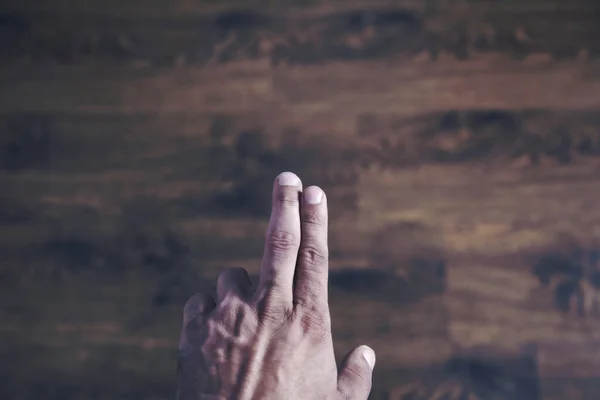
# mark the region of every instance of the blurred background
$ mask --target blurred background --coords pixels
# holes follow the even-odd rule
[[[173,398],[181,309],[186,299],[199,290],[212,290],[222,267],[241,266],[258,273],[274,178],[285,169],[295,171],[305,183],[321,185],[328,194],[331,218],[331,305],[336,351],[339,357],[358,344],[369,343],[378,353],[372,400],[596,400],[600,391],[600,211],[598,207],[600,168],[600,5],[596,0],[85,0],[3,0],[0,12],[0,399],[96,400]]]

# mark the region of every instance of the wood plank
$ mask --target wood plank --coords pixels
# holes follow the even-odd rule
[[[263,8],[272,8],[284,10],[300,11],[317,6],[330,10],[336,8],[359,7],[365,4],[363,0],[329,0],[325,2],[311,2],[303,0],[286,0],[277,2],[270,0],[254,0],[250,1],[228,0],[221,2],[215,2],[211,0],[192,1],[186,0],[167,1],[163,0],[153,0],[148,2],[138,1],[120,2],[116,0],[110,0],[105,2],[97,0],[89,0],[83,3],[72,0],[61,0],[52,4],[38,0],[28,0],[22,1],[8,0],[2,4],[5,9],[17,12],[54,12],[59,11],[66,14],[119,15],[124,15],[138,18],[148,16],[173,16],[177,17],[209,13],[234,8],[244,8],[248,9]],[[408,7],[420,6],[420,1],[410,0],[402,0],[400,5]],[[380,6],[389,6],[389,0],[372,2]]]
[[[599,345],[596,340],[590,338],[581,342],[569,341],[543,345],[539,347],[540,373],[545,377],[555,379],[575,378],[586,379],[597,379],[600,372],[600,364]]]
[[[64,0],[56,1],[50,4],[42,0],[6,0],[3,4],[3,8],[15,11],[37,12],[48,11],[69,13],[101,15],[106,14],[129,15],[137,17],[142,17],[148,15],[173,15],[177,16],[201,13],[214,10],[234,7],[259,8],[271,7],[296,11],[308,8],[316,8],[329,11],[331,10],[363,7],[367,4],[371,6],[387,7],[391,4],[408,8],[424,8],[424,3],[419,0],[404,0],[391,2],[387,0],[378,1],[352,0],[321,0],[315,1],[293,0],[278,1],[266,0],[255,0],[249,1],[229,0],[216,3],[210,0],[195,1],[183,0],[168,1],[164,0],[154,0],[150,1],[134,0],[125,3],[114,0],[105,1],[97,0],[88,0],[84,2],[73,0]],[[470,2],[465,2],[462,6],[468,5],[469,9],[485,8],[527,11],[546,10],[567,10],[589,8],[593,9],[596,4],[593,0],[577,0],[573,1],[557,0],[529,0],[525,2],[512,0],[499,3],[493,0],[478,0]],[[429,7],[457,8],[456,2],[451,0],[436,0],[428,2]]]
[[[145,113],[151,112],[172,113],[252,113],[277,119],[287,118],[290,123],[319,119],[330,120],[341,115],[353,115],[372,112],[410,114],[429,111],[444,111],[450,109],[498,109],[547,108],[568,110],[591,109],[599,106],[600,81],[581,77],[589,67],[567,64],[544,67],[525,67],[521,64],[508,62],[491,67],[489,63],[453,63],[441,68],[431,65],[420,66],[410,63],[367,62],[350,64],[332,64],[322,67],[308,67],[273,71],[262,63],[167,72],[151,76],[137,76],[133,74],[116,78],[83,78],[53,77],[23,80],[3,79],[0,95],[0,105],[5,112],[88,112]]]
[[[357,60],[386,59],[400,56],[408,58],[432,58],[447,55],[460,60],[472,59],[483,54],[500,54],[519,59],[541,53],[555,59],[595,58],[600,49],[593,39],[597,33],[594,16],[598,8],[591,2],[582,2],[577,5],[558,2],[551,8],[547,3],[503,9],[496,3],[465,4],[460,7],[446,3],[424,5],[418,2],[369,4],[362,2],[344,2],[308,5],[300,10],[290,9],[281,4],[274,8],[263,5],[259,11],[248,4],[223,3],[219,4],[186,3],[171,5],[158,2],[145,6],[138,15],[131,15],[131,3],[112,10],[108,4],[98,11],[95,3],[87,2],[83,9],[71,4],[53,5],[51,9],[31,5],[27,9],[21,2],[16,10],[3,12],[0,23],[4,28],[1,65],[34,68],[44,66],[92,65],[174,67],[258,60],[268,61],[274,65],[283,64],[302,65],[338,61],[352,62]]]
[[[427,227],[434,227],[443,234],[444,250],[453,253],[498,256],[551,245],[560,234],[571,235],[582,240],[593,241],[600,238],[597,226],[599,221],[594,210],[595,188],[598,184],[596,176],[597,167],[592,167],[587,174],[581,172],[579,181],[565,176],[562,180],[526,183],[525,177],[517,172],[513,176],[521,182],[517,184],[501,184],[502,175],[511,175],[499,171],[495,176],[472,167],[452,168],[441,166],[436,168],[425,168],[399,173],[383,184],[377,182],[376,173],[363,177],[363,183],[358,191],[361,195],[359,200],[360,214],[359,224],[367,231],[374,232],[386,226],[410,222]],[[460,183],[452,183],[452,179],[458,179]],[[536,179],[534,172],[531,179]]]

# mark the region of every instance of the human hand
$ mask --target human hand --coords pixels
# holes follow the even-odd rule
[[[366,400],[371,390],[372,369],[375,363],[375,354],[369,347],[361,346],[349,353],[343,361],[338,374],[334,353],[328,302],[328,224],[326,196],[319,187],[310,187],[302,191],[302,184],[296,175],[284,171],[274,183],[272,211],[268,227],[258,286],[254,292],[248,274],[243,268],[226,269],[219,277],[217,283],[217,302],[210,296],[198,294],[192,297],[184,307],[183,326],[179,349],[177,400],[224,399],[248,400],[261,399],[290,400]]]

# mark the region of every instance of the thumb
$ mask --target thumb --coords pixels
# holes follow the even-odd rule
[[[359,346],[347,355],[342,363],[338,378],[338,392],[343,399],[362,400],[367,400],[371,390],[372,384],[372,373],[375,362],[375,354],[373,350],[367,346]]]

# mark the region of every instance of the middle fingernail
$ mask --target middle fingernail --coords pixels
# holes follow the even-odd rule
[[[315,186],[311,186],[311,187],[306,188],[303,194],[302,193],[302,197],[307,204],[316,205],[321,203],[323,196],[323,192],[320,188]]]

